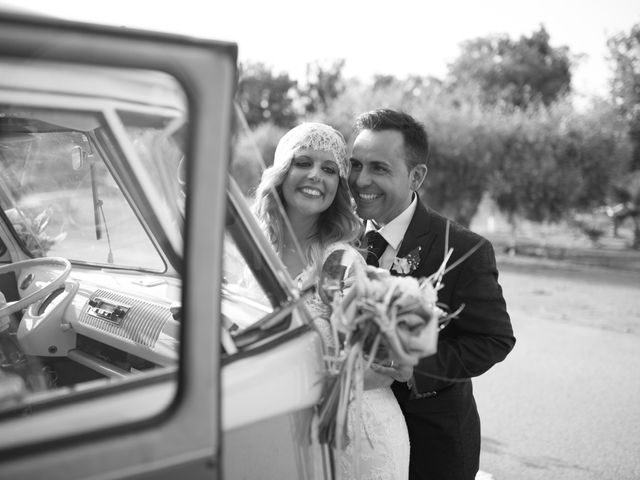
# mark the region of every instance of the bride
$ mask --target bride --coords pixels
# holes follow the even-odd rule
[[[347,185],[349,166],[346,144],[342,135],[330,126],[319,123],[304,123],[285,133],[275,150],[274,165],[265,170],[257,190],[254,209],[268,237],[290,273],[302,287],[318,283],[324,262],[331,253],[339,249],[349,253],[345,257],[365,265],[364,259],[355,248],[363,231],[362,223],[355,213],[355,206]],[[409,439],[404,418],[390,386],[393,380],[407,381],[411,375],[412,367],[404,365],[379,366],[375,364],[365,373],[360,422],[354,419],[356,408],[351,404],[349,408],[347,432],[349,440],[344,452],[338,452],[338,478],[354,478],[354,461],[358,464],[359,479],[407,479],[409,464]],[[306,301],[314,316],[316,325],[329,349],[332,336],[329,320],[332,311],[317,290]],[[286,228],[279,205],[281,201],[292,228]],[[346,265],[346,278],[354,265]],[[360,435],[361,441],[354,442],[355,435]],[[358,433],[353,431],[356,425],[360,425]],[[354,444],[359,444],[359,451],[355,451]]]

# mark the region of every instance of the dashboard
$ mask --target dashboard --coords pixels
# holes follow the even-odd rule
[[[71,383],[103,377],[121,377],[160,367],[176,365],[178,361],[181,307],[179,301],[180,279],[144,274],[74,267],[64,284],[28,307],[19,321],[16,337],[24,354],[36,357],[51,371],[56,379],[56,386],[67,386]],[[17,284],[23,298],[55,275],[49,269],[30,268],[21,270]]]

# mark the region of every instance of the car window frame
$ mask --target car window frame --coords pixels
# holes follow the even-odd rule
[[[270,289],[275,294],[272,300],[273,311],[263,317],[236,337],[231,339],[236,347],[236,351],[223,357],[225,365],[239,358],[244,358],[257,348],[263,349],[281,334],[300,328],[307,327],[310,323],[310,318],[305,313],[294,316],[294,311],[298,311],[304,300],[299,289],[290,276],[286,268],[267,239],[250,209],[236,181],[230,175],[228,188],[229,208],[233,209],[229,214],[235,212],[242,227],[241,235],[253,240],[257,252],[247,252],[252,255],[256,253],[260,256],[254,259],[268,275],[262,277],[261,287]],[[238,247],[242,255],[247,254],[241,243]]]
[[[237,47],[232,43],[199,40],[180,36],[76,23],[55,19],[0,13],[0,55],[23,59],[36,58],[54,61],[162,71],[175,77],[187,93],[189,114],[194,120],[188,139],[187,153],[193,160],[187,167],[187,179],[193,191],[187,200],[185,255],[182,271],[184,280],[182,294],[185,319],[219,315],[219,296],[222,244],[221,233],[212,225],[192,219],[206,215],[224,219],[225,187],[232,119],[231,106],[237,71]],[[68,433],[75,426],[69,421],[46,442],[38,441],[37,428],[31,438],[17,448],[3,448],[0,452],[0,469],[14,478],[29,478],[29,472],[40,471],[69,476],[72,467],[74,476],[83,477],[92,473],[99,462],[102,472],[119,472],[118,476],[149,474],[170,461],[175,466],[190,467],[190,471],[216,478],[219,472],[220,420],[218,389],[220,384],[219,334],[213,322],[193,322],[182,330],[178,392],[169,408],[157,416],[127,419],[111,428],[101,428],[85,433]],[[33,418],[50,427],[64,409],[71,419],[79,411],[89,411],[82,401],[36,413]],[[130,388],[96,399],[100,403],[129,398]],[[194,251],[204,251],[207,246],[211,249],[201,258],[195,258]],[[149,393],[162,382],[146,387],[134,386]],[[24,424],[24,418],[15,418],[15,429]],[[219,200],[211,207],[212,191]],[[212,77],[219,80],[215,88],[210,84]],[[10,432],[7,423],[2,423],[3,431]]]

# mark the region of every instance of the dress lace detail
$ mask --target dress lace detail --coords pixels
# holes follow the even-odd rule
[[[361,422],[356,422],[356,404],[352,401],[349,406],[347,428],[347,434],[350,440],[345,449],[338,457],[337,464],[340,480],[407,480],[409,473],[409,439],[405,420],[390,386],[363,391],[361,406]],[[330,308],[316,293],[306,298],[307,307],[313,315],[315,324],[325,344],[329,347],[333,345],[333,334],[329,322]],[[356,254],[349,256],[357,261],[365,261],[353,247],[343,244],[334,244],[327,249],[324,258],[337,249],[347,249]],[[355,451],[355,429],[359,423],[359,452]],[[359,477],[355,478],[354,462],[357,456]],[[298,278],[302,282],[304,273]]]
[[[344,453],[340,458],[339,466],[342,479],[357,480],[407,480],[409,475],[409,439],[405,420],[395,397],[390,387],[382,387],[377,389],[365,390],[362,397],[362,418],[360,424],[360,452],[355,452],[353,440],[348,443]],[[355,410],[353,402],[349,407],[348,427],[347,432],[350,439],[354,439]],[[359,478],[355,479],[353,463],[355,455],[358,455],[359,465]]]

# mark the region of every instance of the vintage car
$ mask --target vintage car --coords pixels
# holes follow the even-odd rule
[[[249,134],[233,101],[236,78],[236,46],[228,43],[5,14],[0,14],[0,478],[22,479],[131,478],[331,479],[329,450],[312,435],[325,372],[321,342],[298,291],[253,218],[245,194],[261,172],[246,144]]]

